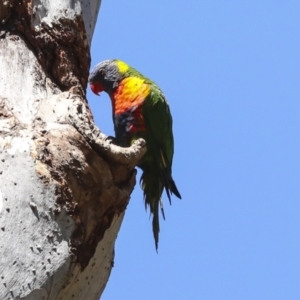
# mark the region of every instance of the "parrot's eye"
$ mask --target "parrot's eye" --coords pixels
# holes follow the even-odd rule
[[[104,70],[101,70],[100,73],[102,75],[104,75],[105,71],[104,73]]]

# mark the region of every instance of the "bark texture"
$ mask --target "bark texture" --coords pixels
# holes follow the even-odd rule
[[[99,299],[108,279],[113,264],[115,240],[123,218],[124,212],[135,184],[135,165],[145,152],[144,140],[138,140],[132,147],[124,149],[113,144],[95,125],[85,97],[90,60],[89,48],[99,7],[101,1],[50,1],[44,0],[6,1],[0,0],[0,299]]]

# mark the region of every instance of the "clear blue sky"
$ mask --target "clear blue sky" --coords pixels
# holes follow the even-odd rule
[[[161,223],[159,254],[155,250],[149,215],[144,209],[142,194],[138,185],[134,190],[116,245],[115,265],[102,299],[159,300],[170,299],[174,300],[199,299],[207,300],[300,299],[300,16],[300,1],[213,1],[209,0],[201,1],[131,1],[103,0],[92,45],[92,67],[100,61],[110,58],[119,58],[132,65],[160,85],[168,99],[174,119],[175,152],[173,175],[184,200],[174,198],[171,208],[165,198],[166,221]],[[113,135],[110,100],[104,93],[100,98],[92,95],[89,90],[88,98],[98,126],[108,135]]]

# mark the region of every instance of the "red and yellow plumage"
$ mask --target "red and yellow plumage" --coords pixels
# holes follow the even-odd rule
[[[145,131],[146,129],[142,113],[142,106],[144,99],[148,96],[150,89],[149,85],[144,82],[144,80],[136,77],[130,77],[122,80],[111,97],[113,109],[113,113],[115,117],[122,117],[122,114],[126,119],[126,113],[131,110],[133,111],[130,116],[132,119],[132,124],[129,125],[129,130],[132,134],[138,131]]]

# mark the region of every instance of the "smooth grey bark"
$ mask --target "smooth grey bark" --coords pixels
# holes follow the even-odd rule
[[[130,195],[135,184],[135,165],[145,152],[144,140],[138,140],[131,148],[121,148],[113,144],[95,125],[85,97],[90,60],[89,47],[101,1],[49,1],[45,0],[7,1],[0,0],[0,299],[99,299],[110,274],[114,257],[114,245]]]

